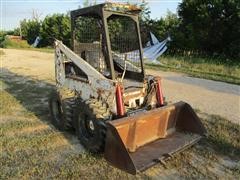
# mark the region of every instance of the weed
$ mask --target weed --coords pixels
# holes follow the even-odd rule
[[[30,48],[30,46],[27,42],[26,40],[12,40],[8,38],[5,38],[5,39],[2,44],[3,44],[3,47],[6,48]]]
[[[29,50],[43,52],[49,53],[53,53],[54,51],[55,50],[51,47],[39,48],[35,48],[29,45],[26,40],[14,40],[7,38],[5,38],[5,39],[2,43],[3,48],[14,49],[18,49]],[[1,49],[0,51],[0,55],[3,55],[4,52]]]
[[[230,168],[230,169],[233,173],[235,175],[239,177],[240,175],[240,161],[239,161],[236,167]]]
[[[15,110],[18,106],[19,102],[11,95],[5,91],[0,91],[1,106],[0,110],[0,114],[3,115],[12,115],[14,112],[14,108]]]
[[[194,77],[202,78],[220,81],[227,82],[235,84],[240,84],[240,64],[236,63],[235,64],[231,64],[223,63],[222,61],[218,62],[217,61],[216,59],[197,58],[185,57],[176,57],[164,56],[159,58],[160,63],[162,64],[147,64],[146,67],[149,68],[157,70],[171,71],[182,72]]]
[[[240,160],[240,125],[232,123],[226,119],[221,117],[217,115],[210,115],[206,118],[203,118],[202,121],[207,129],[208,133],[207,139],[202,143],[207,145],[208,143],[219,153],[232,157],[232,158],[236,158]]]

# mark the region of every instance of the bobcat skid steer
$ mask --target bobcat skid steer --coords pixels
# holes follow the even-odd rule
[[[55,40],[55,63],[56,91],[52,93],[49,103],[53,124],[63,130],[69,128],[75,129],[77,135],[82,145],[91,152],[95,153],[102,152],[106,160],[114,166],[131,174],[135,174],[146,169],[155,164],[171,157],[176,153],[196,143],[206,132],[205,128],[189,104],[182,102],[166,105],[163,97],[160,77],[154,77],[144,74],[144,68],[142,44],[140,34],[138,14],[141,10],[137,6],[119,4],[106,3],[71,11],[72,41],[72,48],[70,49],[64,45],[61,41]]]

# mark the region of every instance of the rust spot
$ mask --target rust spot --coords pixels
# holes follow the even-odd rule
[[[104,92],[104,90],[100,88],[98,89],[97,90],[98,97],[101,97]]]

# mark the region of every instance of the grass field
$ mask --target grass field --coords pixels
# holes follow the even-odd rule
[[[153,69],[157,70],[158,69],[168,71],[173,71],[185,73],[191,76],[201,78],[209,79],[213,80],[226,82],[236,84],[240,84],[240,66],[239,62],[233,63],[223,63],[223,60],[212,59],[208,58],[184,57],[176,56],[178,57],[166,56],[161,56],[158,60],[162,63],[158,65],[152,64],[148,64],[147,67]]]
[[[7,38],[3,41],[2,45],[4,48],[13,49],[21,49],[26,50],[37,51],[42,52],[53,53],[54,51],[54,49],[49,47],[39,48],[35,48],[29,45],[26,40],[15,40],[7,39]]]
[[[0,179],[33,179],[31,178],[40,179],[52,178],[69,179],[131,179],[172,178],[214,179],[224,177],[227,179],[237,179],[240,175],[240,126],[232,123],[218,116],[205,114],[201,112],[198,112],[208,131],[209,135],[205,138],[197,145],[177,155],[163,166],[159,164],[136,176],[129,175],[107,164],[102,155],[93,155],[84,151],[72,132],[60,132],[51,125],[48,110],[48,94],[53,89],[53,85],[46,82],[19,75],[5,69],[3,69],[3,73],[0,79],[0,94],[1,104],[0,112],[1,116],[0,121],[0,143],[2,148],[0,154]]]

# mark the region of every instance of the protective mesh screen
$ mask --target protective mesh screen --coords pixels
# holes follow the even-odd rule
[[[141,73],[141,64],[140,57],[139,44],[137,32],[136,22],[129,17],[113,15],[108,18],[108,23],[109,33],[111,45],[112,55],[114,63],[116,63],[122,68],[124,68],[125,60],[126,62],[126,69],[129,71],[137,72]]]
[[[100,19],[86,16],[81,16],[77,18],[75,22],[75,30],[76,40],[77,40],[82,43],[93,43],[100,40],[101,28]]]
[[[99,71],[101,72],[105,71],[106,67],[106,63],[103,54],[103,42],[102,37],[103,37],[102,33],[103,31],[102,26],[102,22],[100,18],[84,16],[79,16],[75,21],[75,27],[74,32],[75,30],[74,47],[74,52],[76,53],[82,58],[90,64]]]

